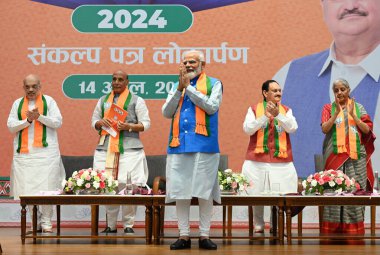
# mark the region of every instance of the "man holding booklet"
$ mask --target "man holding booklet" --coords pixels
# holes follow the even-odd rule
[[[120,70],[113,73],[112,80],[112,92],[100,98],[93,113],[92,120],[92,125],[99,133],[99,141],[94,154],[93,169],[104,169],[111,174],[119,181],[119,189],[124,188],[127,181],[127,175],[131,176],[132,183],[140,183],[145,185],[148,177],[148,171],[147,164],[142,142],[139,138],[139,133],[147,130],[150,126],[149,112],[143,99],[131,93],[128,89],[128,74]],[[136,206],[122,206],[122,218],[124,225],[124,233],[129,234],[134,234],[133,228],[134,218],[136,210]],[[106,206],[107,220],[107,228],[101,233],[117,233],[116,223],[119,210],[119,206]]]

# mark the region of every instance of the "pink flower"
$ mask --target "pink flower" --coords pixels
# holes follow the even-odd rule
[[[232,182],[232,185],[231,185],[233,189],[236,189],[237,187],[237,182]]]
[[[86,178],[86,180],[89,180],[87,181],[91,180],[91,176],[89,175],[87,175]]]
[[[320,185],[324,185],[325,181],[323,179],[319,179],[318,182]]]
[[[340,178],[336,178],[335,181],[338,185],[341,185],[342,183],[342,179]]]
[[[100,188],[102,189],[106,188],[104,187],[106,186],[104,181],[101,181],[100,184]]]
[[[351,181],[348,179],[345,180],[345,184],[348,188],[351,184]]]
[[[320,177],[320,175],[321,174],[317,173],[314,175],[314,179],[317,181],[319,181]]]
[[[91,187],[91,184],[90,183],[86,183],[85,186],[87,189]]]
[[[360,188],[361,188],[359,183],[355,183],[355,186],[358,191]]]
[[[324,182],[328,182],[332,180],[333,179],[329,176],[323,176],[322,178]]]

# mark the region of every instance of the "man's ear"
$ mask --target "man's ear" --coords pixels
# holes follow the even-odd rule
[[[269,92],[264,90],[263,89],[262,94],[264,97],[265,98],[267,98],[268,93]]]

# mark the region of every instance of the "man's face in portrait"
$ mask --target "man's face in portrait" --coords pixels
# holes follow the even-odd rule
[[[281,100],[282,95],[282,91],[280,86],[279,84],[275,82],[272,82],[269,84],[268,91],[264,91],[264,95],[266,99],[267,102],[272,102],[276,104],[280,102]]]
[[[204,66],[204,63],[200,61],[199,56],[196,54],[190,53],[186,55],[183,60],[183,65],[185,66],[187,74],[190,79],[192,79],[200,75],[203,70]]]
[[[23,87],[25,92],[26,97],[30,100],[35,100],[39,94],[40,92],[41,87],[40,82],[37,77],[31,76],[27,76],[29,77],[25,78]]]
[[[114,73],[112,77],[112,88],[115,94],[121,94],[126,88],[129,82],[129,81],[127,78],[127,77],[126,73],[119,71],[118,71]]]
[[[349,36],[360,35],[367,32],[379,34],[380,37],[380,0],[321,0],[323,11],[324,19],[330,31],[334,37],[340,35],[347,35]]]

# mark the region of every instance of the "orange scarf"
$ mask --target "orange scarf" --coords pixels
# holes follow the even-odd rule
[[[345,119],[343,111],[340,112],[335,121],[333,128],[333,148],[335,154],[343,153],[347,152],[346,143],[345,123]],[[349,149],[350,153],[349,154],[350,158],[356,160],[360,158],[360,140],[359,135],[356,124],[352,116],[347,113],[348,117],[348,123]],[[354,107],[353,113],[360,119],[360,112],[356,103],[352,106]],[[332,103],[331,114],[332,115],[336,112],[336,102]],[[348,99],[347,108],[354,102],[350,99]]]
[[[123,142],[123,132],[117,132],[117,135],[114,137],[110,136],[110,145],[109,147],[112,152],[117,152],[124,153]],[[129,104],[132,96],[127,87],[119,96],[117,100],[116,105],[125,110],[127,110]],[[105,100],[106,104],[110,106],[113,104],[114,96],[114,92],[112,91],[111,93],[106,96]],[[102,105],[102,117],[106,116],[106,118],[109,114],[110,110],[111,107],[108,107],[104,112],[104,102]],[[108,135],[108,134],[105,130],[101,130],[101,135]]]
[[[180,145],[179,136],[179,128],[180,114],[183,102],[185,90],[184,88],[182,95],[181,99],[180,99],[177,112],[173,118],[172,121],[171,140],[169,144],[170,147],[177,147]],[[210,133],[209,129],[208,116],[200,107],[196,106],[195,111],[196,122],[195,133],[200,134],[208,137]],[[202,72],[199,77],[196,84],[196,89],[205,95],[211,95],[211,82],[204,72]]]
[[[274,128],[275,150],[274,157],[283,158],[288,158],[287,149],[287,140],[285,131],[279,132],[278,128],[282,128],[281,127],[276,119],[274,119]],[[269,128],[269,124],[268,122],[265,128],[260,128],[257,132],[257,140],[256,144],[255,153],[269,153],[268,142]],[[265,101],[257,104],[256,109],[256,117],[257,119],[264,115],[266,107],[267,102]],[[279,103],[279,112],[284,115],[286,114],[285,108]]]
[[[49,145],[46,141],[46,126],[39,122],[40,121],[34,120],[34,138],[33,147],[46,147]],[[27,127],[20,131],[19,134],[17,153],[29,153],[28,144],[28,131],[29,127]],[[45,115],[46,117],[47,111],[47,105],[45,97],[41,93],[36,97],[35,108],[38,108],[39,115]],[[26,113],[29,109],[29,99],[25,96],[20,102],[18,109],[18,119],[23,120],[27,118]]]

